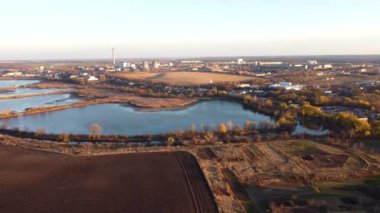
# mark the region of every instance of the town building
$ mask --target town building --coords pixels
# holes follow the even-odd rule
[[[286,90],[294,90],[298,91],[302,89],[305,86],[301,85],[293,85],[292,82],[280,82],[277,84],[273,84],[268,87],[273,88],[284,88]]]

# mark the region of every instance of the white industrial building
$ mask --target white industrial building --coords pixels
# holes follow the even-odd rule
[[[277,84],[273,84],[268,87],[273,88],[283,88],[287,90],[294,90],[298,91],[302,89],[305,86],[301,85],[294,85],[290,82],[280,82]]]

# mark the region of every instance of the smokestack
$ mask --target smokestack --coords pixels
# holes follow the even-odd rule
[[[112,53],[113,65],[117,64],[116,63],[115,54],[114,48],[112,48]]]
[[[152,66],[154,70],[155,70],[159,69],[160,65],[161,64],[157,61],[154,61]]]
[[[148,61],[144,61],[143,64],[143,71],[148,71],[149,73],[150,69],[150,66]]]

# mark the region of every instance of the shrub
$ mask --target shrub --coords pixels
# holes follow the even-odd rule
[[[225,124],[224,123],[220,123],[219,128],[219,133],[222,134],[226,134],[227,132],[227,128]]]
[[[168,137],[167,140],[167,145],[170,146],[174,145],[175,141],[176,140],[172,137]]]

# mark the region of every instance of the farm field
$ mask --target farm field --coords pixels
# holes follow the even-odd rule
[[[0,145],[0,181],[1,185],[0,196],[0,212],[24,212],[32,210],[36,212],[167,212],[216,212],[216,204],[194,157],[184,152],[160,153],[129,154],[87,157],[65,155]]]
[[[170,84],[184,86],[199,85],[210,84],[210,82],[214,83],[233,82],[240,82],[245,81],[254,80],[255,78],[244,76],[225,74],[212,73],[200,72],[175,72],[157,73],[138,72],[134,73],[127,73],[117,75],[123,78],[134,80],[149,80],[153,82],[160,83]]]
[[[377,155],[369,155],[359,152],[352,153],[336,147],[305,140],[290,140],[288,141],[276,141],[251,144],[201,147],[196,151],[201,167],[208,178],[217,200],[222,210],[237,212],[258,212],[268,210],[282,212],[321,212],[350,210],[354,211],[361,210],[380,209],[379,203],[379,173],[374,174],[368,171],[378,171],[379,159]]]

